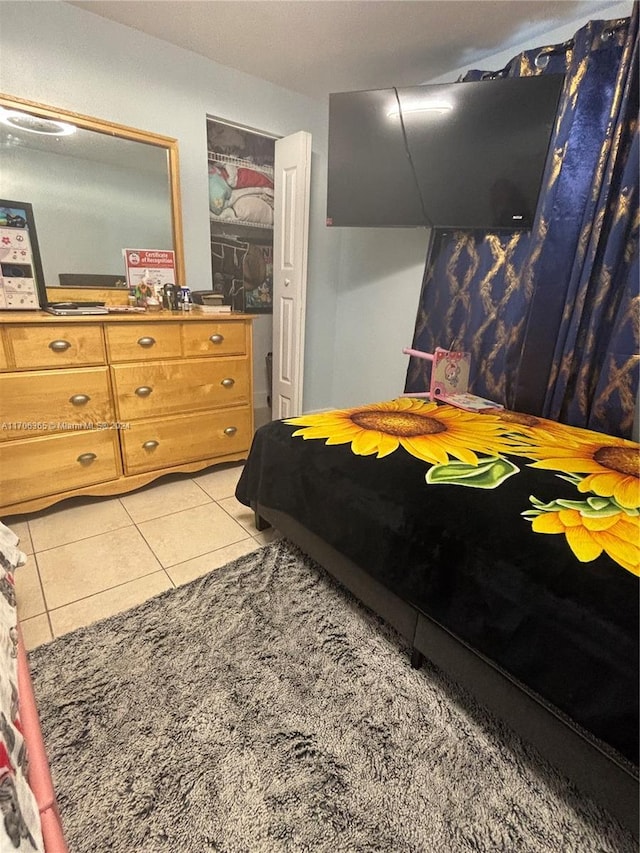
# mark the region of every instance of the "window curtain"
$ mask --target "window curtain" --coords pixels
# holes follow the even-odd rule
[[[471,71],[463,80],[488,80],[500,76],[564,73],[566,77],[546,167],[536,220],[531,232],[483,232],[435,231],[423,281],[412,347],[429,353],[438,345],[472,352],[472,391],[514,409],[629,438],[632,429],[639,370],[638,283],[638,6],[634,4],[632,17],[613,21],[589,21],[567,44],[543,46],[521,53],[499,72]],[[429,365],[421,359],[410,359],[405,391],[424,391],[429,387]]]

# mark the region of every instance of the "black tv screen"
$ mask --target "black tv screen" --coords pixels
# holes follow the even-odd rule
[[[564,75],[538,76],[332,94],[330,98],[329,129],[327,225],[338,226],[432,227],[470,229],[527,229],[532,227]]]

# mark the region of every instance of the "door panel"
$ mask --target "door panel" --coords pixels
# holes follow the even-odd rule
[[[272,408],[274,418],[292,417],[302,412],[303,396],[304,344],[309,213],[311,135],[303,130],[286,138],[277,140],[275,146],[275,210],[274,233],[274,340]]]

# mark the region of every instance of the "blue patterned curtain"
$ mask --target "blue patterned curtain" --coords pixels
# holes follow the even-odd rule
[[[507,407],[627,437],[631,434],[639,369],[638,288],[638,4],[629,19],[588,22],[569,43],[539,47],[516,56],[501,72],[470,72],[464,80],[563,72],[566,77],[536,220],[530,232],[497,233],[436,231],[425,274],[413,342],[415,349],[431,352],[436,345],[471,351],[473,359],[472,391],[503,403]],[[405,391],[421,391],[428,388],[429,363],[411,358]]]

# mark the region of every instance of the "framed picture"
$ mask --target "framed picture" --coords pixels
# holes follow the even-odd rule
[[[0,310],[36,310],[47,306],[47,297],[32,207],[30,203],[0,199]]]

